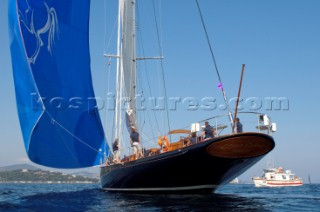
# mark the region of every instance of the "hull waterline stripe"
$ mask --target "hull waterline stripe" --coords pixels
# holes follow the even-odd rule
[[[213,189],[218,187],[218,185],[201,185],[199,186],[178,187],[174,187],[156,188],[103,188],[103,190],[108,191],[182,191],[189,190],[206,189]]]

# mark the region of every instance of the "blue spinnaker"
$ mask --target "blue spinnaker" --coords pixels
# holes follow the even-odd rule
[[[89,42],[89,20],[90,0],[11,0],[9,4],[9,24],[12,62],[15,86],[18,113],[26,151],[31,161],[45,166],[59,168],[80,168],[98,165],[103,155],[105,138],[96,103],[92,83],[90,67]]]

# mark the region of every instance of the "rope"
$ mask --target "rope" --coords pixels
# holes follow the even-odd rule
[[[144,65],[145,67],[144,69],[146,76],[147,85],[150,96],[154,96],[152,94],[150,83],[149,77],[147,69],[146,61],[144,61]],[[139,42],[141,47],[140,48],[142,52],[142,55],[145,56],[144,46],[142,40],[142,35],[140,31],[141,30],[137,30],[137,31],[139,35],[140,42]],[[158,131],[160,132],[160,128],[158,122],[158,120],[155,114],[155,111],[153,111],[153,115],[155,120]],[[142,99],[144,96],[144,92],[142,80],[143,79],[140,79],[140,81],[142,96],[141,95]],[[137,1],[137,17],[139,21],[140,19],[140,14],[139,5]],[[150,121],[150,125],[152,129],[152,134],[153,132],[153,128]],[[142,78],[142,74],[140,74],[140,77]],[[148,112],[147,115],[149,116]],[[149,117],[148,117],[149,119],[151,118]]]
[[[223,96],[225,102],[228,109],[230,122],[233,123],[232,113],[231,113],[230,109],[225,92],[223,86],[222,81],[218,68],[216,60],[214,55],[213,50],[209,37],[207,30],[202,13],[198,0],[196,0],[196,2],[198,10],[202,24],[203,28],[204,29],[207,41],[210,51],[211,55],[214,65],[219,81],[219,86],[221,89]]]
[[[75,135],[58,122],[53,118],[47,110],[45,110],[45,111],[51,119],[51,123],[54,125],[56,124],[62,129],[69,134],[74,138],[84,145],[96,152],[103,155],[100,151],[91,146],[87,143]]]
[[[211,45],[209,37],[204,21],[202,13],[198,0],[196,0],[198,10],[201,20],[203,28],[204,29],[207,41],[207,43],[208,43],[211,55],[214,65],[216,72],[218,76],[219,82],[222,83],[221,77],[218,69],[216,60],[214,55],[212,46]]]
[[[168,129],[169,131],[171,130],[170,123],[169,112],[168,108],[167,91],[165,80],[164,71],[163,61],[161,60],[160,59],[161,71],[162,79],[164,87],[165,104],[166,108],[167,120]],[[156,15],[155,5],[154,0],[153,0],[153,4],[154,18],[156,26],[157,36],[158,45],[160,53],[161,56],[162,54],[162,50],[160,40],[160,36],[159,32],[158,21]]]

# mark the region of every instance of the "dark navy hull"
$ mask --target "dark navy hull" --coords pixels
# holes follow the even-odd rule
[[[101,180],[102,188],[107,191],[128,192],[138,192],[149,193],[153,192],[162,193],[210,193],[222,185],[227,183],[247,170],[274,148],[275,144],[273,138],[267,135],[259,133],[243,133],[234,135],[220,137],[208,140],[191,146],[130,162],[101,167]]]

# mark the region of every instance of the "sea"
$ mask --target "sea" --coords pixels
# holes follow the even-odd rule
[[[320,211],[320,184],[308,184],[298,187],[270,188],[257,188],[252,184],[229,184],[220,188],[214,193],[207,195],[159,195],[110,193],[102,191],[100,184],[0,184],[0,211],[39,211],[43,212],[58,211],[141,211],[244,211]]]

